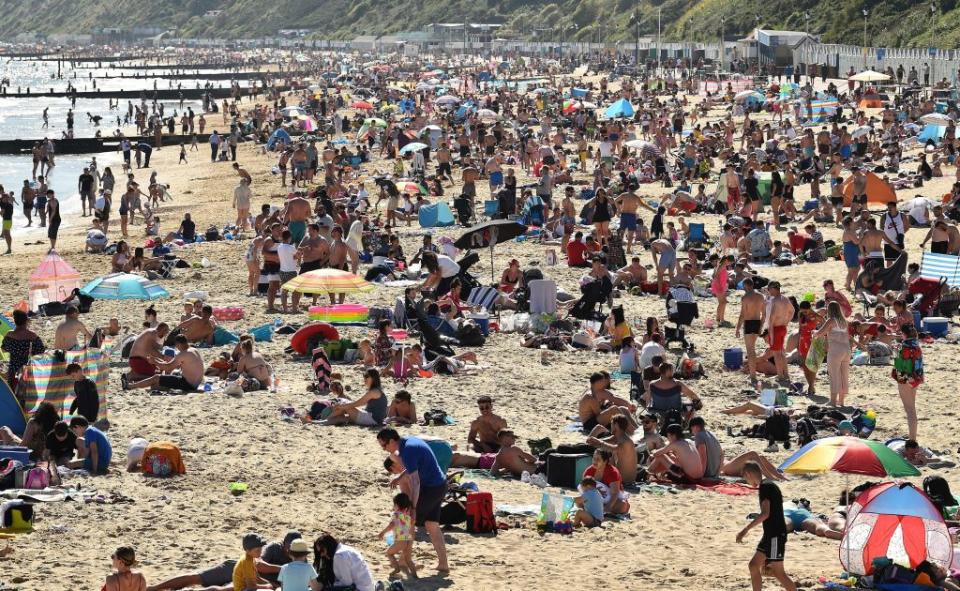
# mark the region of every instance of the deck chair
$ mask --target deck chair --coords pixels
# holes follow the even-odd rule
[[[531,316],[546,314],[556,314],[557,310],[557,286],[554,280],[532,280],[527,284],[530,292],[529,300],[530,312]]]
[[[499,292],[495,287],[487,286],[478,286],[471,290],[467,298],[467,302],[472,306],[480,307],[489,312],[495,311],[496,304],[499,297]]]

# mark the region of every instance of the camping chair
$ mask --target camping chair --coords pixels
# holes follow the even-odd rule
[[[552,280],[541,280],[533,280],[528,282],[530,315],[533,316],[548,314],[555,315],[557,311],[557,284]]]
[[[484,207],[481,216],[481,220],[485,221],[487,220],[491,220],[498,216],[500,209],[500,204],[499,200],[495,199],[493,200],[487,200],[483,202]]]
[[[692,248],[702,248],[705,244],[708,238],[706,232],[704,223],[690,223],[688,226],[688,236],[684,244],[685,248],[689,250]]]
[[[698,306],[691,291],[684,286],[670,288],[667,295],[666,306],[668,320],[676,325],[675,327],[665,326],[665,344],[668,348],[672,342],[680,342],[684,349],[693,350],[693,346],[685,337],[685,327],[692,325],[693,320],[699,317],[699,311]]]

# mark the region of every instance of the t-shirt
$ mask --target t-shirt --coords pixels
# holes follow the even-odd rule
[[[460,266],[451,258],[445,255],[437,255],[438,263],[442,278],[450,278],[456,276],[460,271]]]
[[[769,538],[777,536],[786,535],[786,529],[783,512],[783,499],[781,491],[775,482],[768,480],[763,480],[759,488],[759,498],[762,511],[762,503],[764,500],[769,501],[769,508],[770,512],[769,516],[763,523],[763,534],[764,538]]]
[[[195,231],[196,225],[194,221],[190,220],[183,220],[181,225],[182,229],[181,235],[183,240],[188,241],[194,240],[195,236]]]
[[[245,555],[241,560],[236,563],[233,572],[232,582],[234,591],[244,591],[253,587],[247,583],[258,581],[257,573],[254,559]]]
[[[445,485],[446,479],[431,448],[421,439],[409,436],[400,438],[399,454],[407,473],[418,473],[422,487],[433,487]]]
[[[575,240],[571,240],[567,245],[567,252],[568,264],[569,266],[582,265],[585,261],[584,254],[588,251],[588,247],[582,242]]]
[[[12,220],[14,209],[13,204],[8,202],[0,203],[0,216],[4,220]]]
[[[762,228],[755,228],[746,235],[751,244],[751,254],[754,256],[766,256],[770,252],[768,244],[770,240],[770,237],[766,230]]]
[[[698,448],[701,444],[705,446],[706,458],[706,465],[703,473],[704,478],[714,478],[718,476],[724,459],[722,448],[715,436],[710,431],[702,430],[694,436],[694,443]]]
[[[80,174],[78,181],[80,191],[88,192],[92,190],[93,185],[94,181],[94,177],[88,173]]]
[[[102,474],[107,473],[112,456],[112,447],[105,434],[96,428],[92,427],[88,427],[84,435],[85,446],[89,448],[91,444],[95,443],[97,447],[98,467],[98,472]],[[92,458],[88,456],[84,462],[84,469],[92,472],[93,468],[92,463]]]
[[[639,361],[640,369],[646,369],[652,366],[653,358],[659,356],[665,359],[666,355],[666,352],[662,345],[653,341],[649,341],[643,345],[640,352]]]
[[[68,430],[65,439],[60,441],[52,431],[47,435],[45,444],[46,448],[49,452],[51,460],[55,460],[65,458],[72,458],[75,450],[76,440],[76,436],[72,431]]]
[[[604,514],[603,500],[600,492],[595,488],[585,490],[582,494],[584,509],[596,520],[602,521]]]
[[[806,242],[809,238],[805,233],[797,232],[789,237],[790,250],[793,254],[798,254],[803,251]]]
[[[84,378],[74,382],[74,390],[76,397],[70,408],[70,414],[74,415],[78,414],[88,420],[91,424],[96,422],[99,409],[99,398],[96,384],[88,378]]]
[[[921,197],[917,197],[907,203],[909,214],[915,221],[921,225],[924,225],[928,222],[929,202],[926,198]]]
[[[288,554],[284,552],[281,542],[271,542],[264,547],[261,553],[261,560],[266,563],[278,566],[283,566],[289,564],[292,560]],[[275,583],[278,579],[278,574],[272,573],[265,573],[260,577]]]
[[[298,266],[295,257],[297,247],[291,244],[285,243],[277,245],[277,253],[280,263],[280,272],[297,272]]]
[[[599,480],[608,487],[615,483],[621,483],[621,489],[622,487],[622,478],[618,469],[613,465],[608,463],[606,466],[602,476]],[[595,466],[591,464],[583,473],[583,477],[595,477],[596,470]]]
[[[283,591],[309,591],[309,583],[318,576],[316,571],[312,565],[303,561],[294,561],[283,566],[279,572],[278,579]]]
[[[93,246],[105,246],[108,241],[107,237],[103,232],[99,230],[94,229],[87,232],[87,243]]]

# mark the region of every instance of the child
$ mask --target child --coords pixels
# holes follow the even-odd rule
[[[763,474],[758,464],[754,462],[747,462],[742,469],[742,474],[750,487],[758,487],[760,513],[737,534],[736,542],[741,543],[748,532],[757,525],[762,525],[763,535],[749,563],[751,578],[754,583],[754,589],[760,589],[765,571],[779,581],[782,587],[788,591],[795,591],[797,587],[784,570],[784,557],[787,534],[783,512],[783,497],[779,488],[772,480],[763,480]]]
[[[575,514],[573,522],[575,526],[597,527],[601,525],[604,516],[603,499],[597,488],[596,480],[592,477],[584,477],[581,482],[580,487],[581,496],[576,497],[574,501],[577,507],[579,508]]]
[[[364,339],[360,341],[358,348],[358,357],[356,363],[361,366],[361,369],[364,370],[376,366],[376,358],[373,352],[370,340],[368,339]]]
[[[51,461],[58,465],[68,465],[73,458],[76,447],[76,438],[75,434],[71,432],[66,422],[62,421],[58,421],[54,426],[53,430],[46,436],[45,447],[43,456],[46,461]]]
[[[91,424],[96,422],[99,409],[99,398],[96,383],[84,376],[81,365],[75,363],[70,363],[66,369],[66,373],[70,378],[74,380],[74,386],[75,398],[68,412],[72,415],[80,415],[87,419]]]
[[[394,510],[391,521],[379,534],[379,539],[384,539],[386,533],[392,530],[393,534],[393,541],[386,553],[389,560],[394,569],[390,576],[395,577],[401,569],[406,570],[413,578],[417,578],[416,567],[412,558],[413,525],[412,518],[412,503],[408,495],[401,492],[394,496]],[[400,555],[399,561],[396,554]]]
[[[300,537],[290,542],[288,554],[292,560],[281,567],[278,577],[278,581],[284,591],[318,591],[322,588],[316,580],[318,575],[314,567],[306,561],[310,551],[308,543]]]
[[[192,151],[199,151],[198,144],[198,136],[195,132],[192,136],[191,148],[189,149]]]
[[[107,474],[112,456],[112,446],[104,433],[97,429],[90,426],[88,420],[81,416],[74,416],[69,423],[70,429],[77,438],[77,445],[81,458],[70,463],[71,468],[81,468],[89,472],[91,476],[96,475]]]
[[[103,591],[140,590],[146,588],[146,581],[142,573],[130,571],[136,563],[135,550],[131,547],[120,547],[112,554],[111,558],[116,572],[108,576],[103,587]]]
[[[246,591],[258,589],[272,589],[271,585],[257,574],[256,564],[262,553],[262,549],[266,544],[266,540],[261,536],[255,533],[247,533],[242,540],[244,555],[235,565],[232,577],[234,591]]]
[[[160,220],[159,216],[153,216],[148,218],[146,222],[146,236],[159,236],[160,232]]]
[[[186,148],[184,143],[180,143],[180,150],[179,163],[188,163],[187,158],[187,153]]]

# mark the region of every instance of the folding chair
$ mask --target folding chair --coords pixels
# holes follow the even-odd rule
[[[483,202],[483,211],[480,217],[484,220],[491,220],[495,218],[499,213],[499,200],[488,200]]]
[[[550,314],[556,314],[557,310],[557,284],[553,280],[532,280],[528,284],[530,294],[529,299],[530,312],[531,316],[535,315]]]

